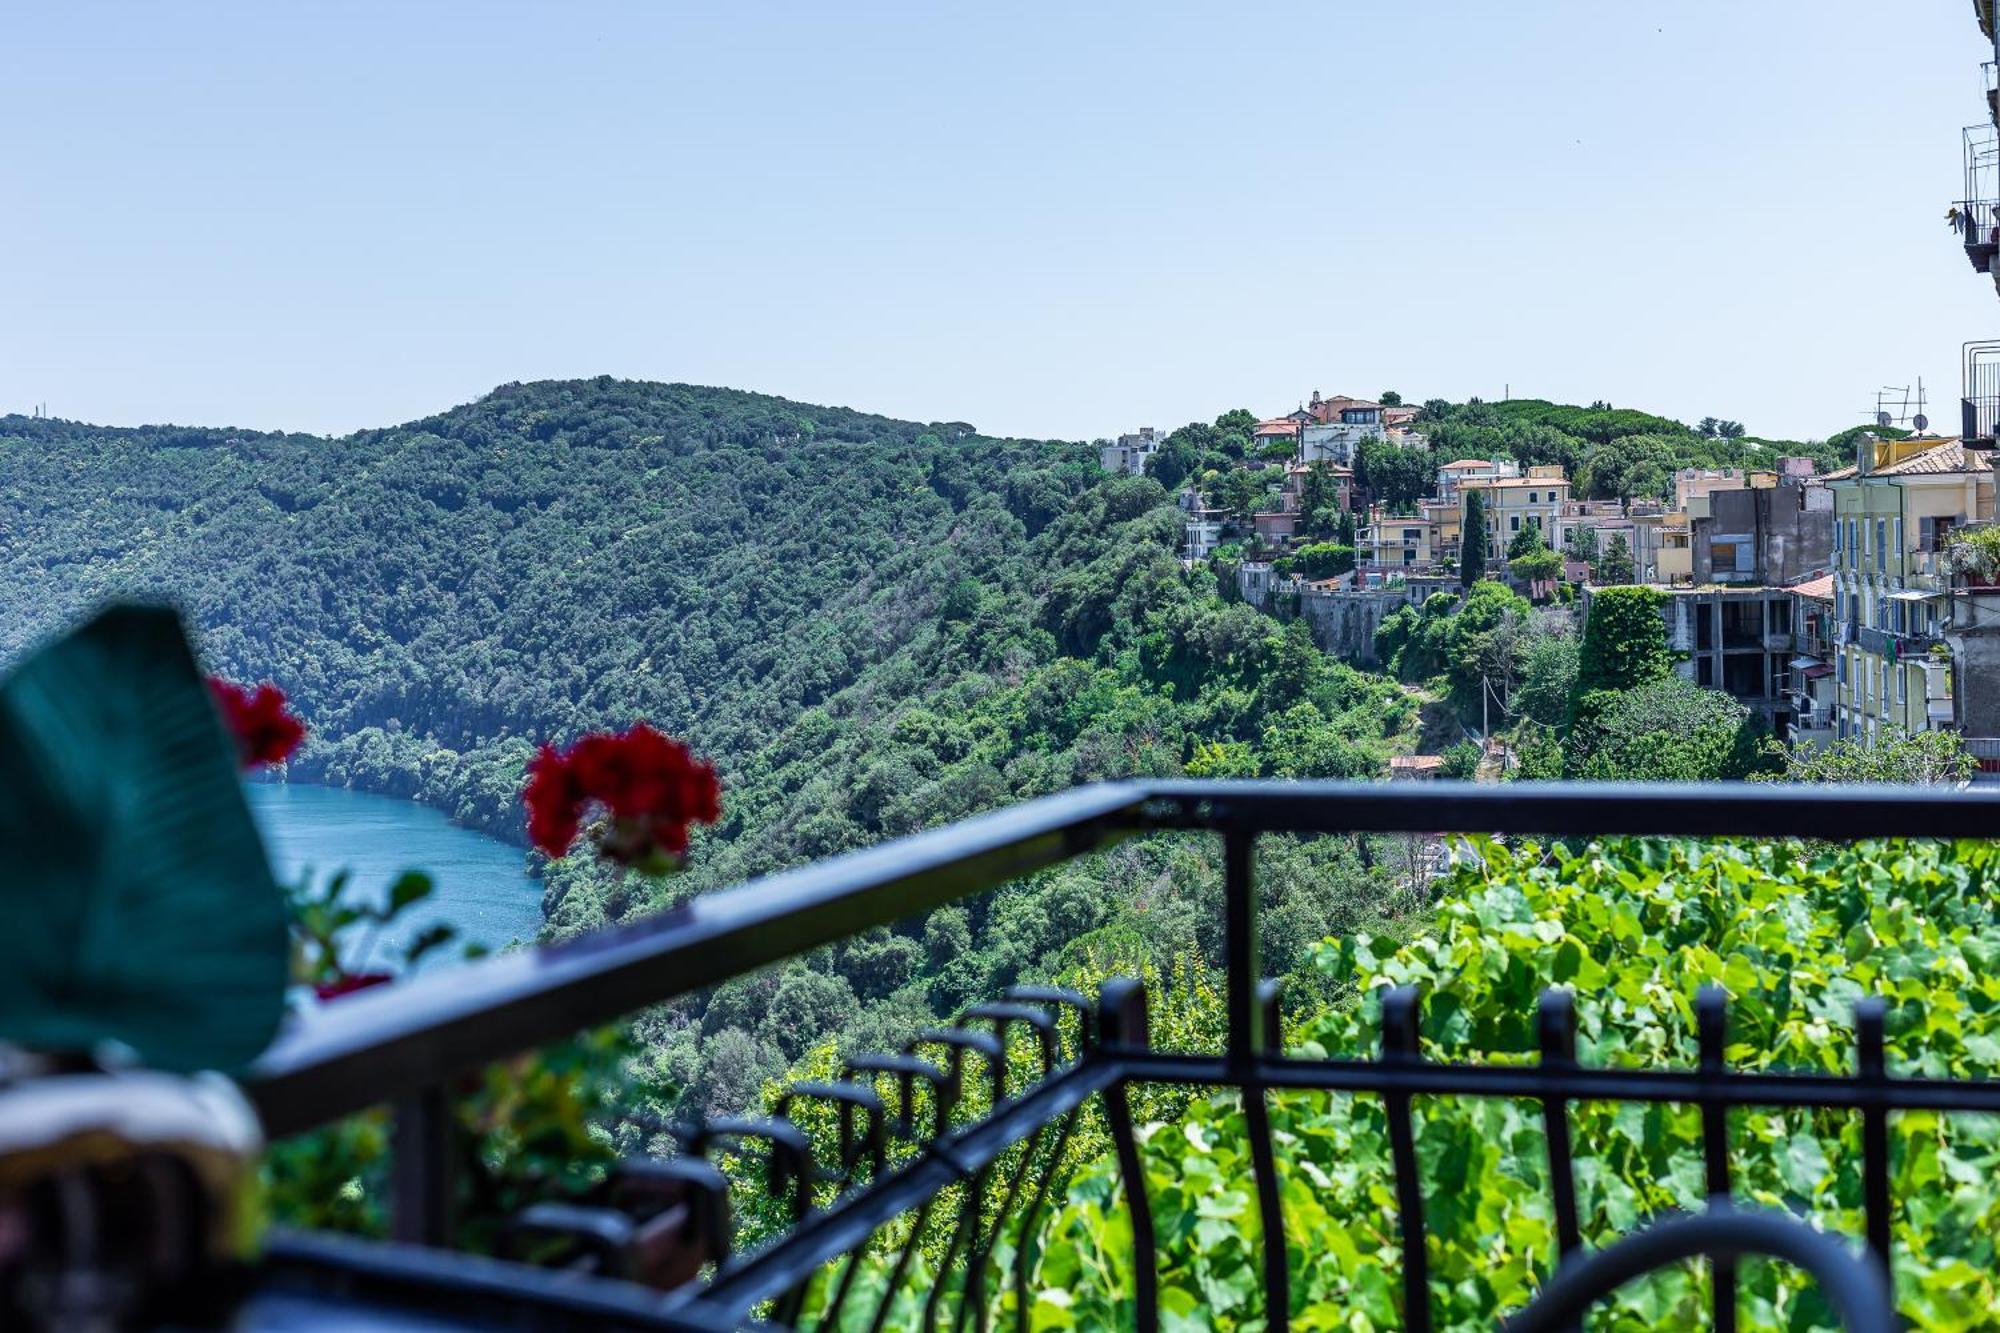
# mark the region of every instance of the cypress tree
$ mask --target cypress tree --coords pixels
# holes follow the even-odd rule
[[[1487,543],[1484,493],[1479,490],[1472,490],[1466,495],[1461,537],[1460,575],[1462,584],[1469,587],[1484,577],[1486,569]]]

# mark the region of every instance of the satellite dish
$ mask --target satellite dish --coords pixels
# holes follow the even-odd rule
[[[1929,427],[1929,420],[1926,414],[1919,413],[1913,419],[1913,426],[1918,433],[1924,432]]]
[[[1879,411],[1876,415],[1876,425],[1886,427],[1893,425],[1893,419],[1892,415],[1886,411]]]

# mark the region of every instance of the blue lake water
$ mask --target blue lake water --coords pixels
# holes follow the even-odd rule
[[[247,800],[262,832],[273,869],[281,883],[292,884],[309,872],[318,883],[342,869],[351,870],[351,885],[379,901],[391,883],[406,870],[423,870],[437,886],[433,896],[409,910],[384,939],[391,946],[440,921],[457,928],[458,938],[425,959],[425,970],[460,958],[462,943],[478,943],[496,951],[515,941],[533,943],[541,926],[541,883],[527,872],[523,850],[485,834],[455,825],[438,811],[408,800],[317,785],[255,783],[246,785]],[[349,959],[350,966],[380,966],[400,963],[400,951],[378,945],[371,960]]]

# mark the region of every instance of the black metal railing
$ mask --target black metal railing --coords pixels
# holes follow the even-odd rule
[[[2000,344],[1992,341],[1973,341],[1962,346],[1961,409],[1961,439],[1967,448],[1991,450],[1994,446],[1996,434],[2000,432]]]
[[[1429,1329],[1431,1284],[1412,1097],[1528,1098],[1542,1107],[1556,1232],[1555,1276],[1517,1326],[1554,1329],[1634,1273],[1701,1253],[1713,1259],[1716,1327],[1734,1327],[1734,1257],[1769,1253],[1808,1269],[1851,1329],[1887,1329],[1891,1228],[1888,1117],[1914,1110],[2000,1113],[2000,1083],[1891,1077],[1884,1061],[1884,1004],[1868,999],[1856,1006],[1854,1074],[1735,1072],[1725,1065],[1727,1013],[1720,989],[1698,996],[1698,1065],[1691,1070],[1587,1068],[1578,1062],[1569,992],[1542,996],[1536,1065],[1484,1065],[1427,1061],[1417,1043],[1422,996],[1408,987],[1384,993],[1376,1059],[1298,1059],[1279,1047],[1277,985],[1262,978],[1254,861],[1263,834],[1706,835],[1850,840],[1873,837],[1985,838],[2000,829],[2000,793],[1786,787],[1146,782],[1087,787],[704,897],[640,924],[355,996],[318,1012],[269,1052],[247,1087],[273,1136],[292,1135],[369,1105],[396,1104],[395,1245],[291,1235],[272,1245],[262,1281],[286,1300],[303,1293],[465,1314],[491,1308],[522,1327],[717,1329],[796,1322],[815,1274],[831,1293],[817,1312],[823,1328],[865,1304],[876,1329],[899,1294],[923,1303],[923,1326],[987,1327],[991,1301],[1012,1290],[1014,1318],[1026,1328],[1029,1242],[1080,1114],[1103,1117],[1131,1219],[1137,1326],[1158,1327],[1158,1247],[1129,1094],[1137,1088],[1239,1089],[1264,1237],[1285,1236],[1269,1098],[1288,1089],[1369,1094],[1381,1100],[1390,1139],[1406,1328]],[[622,1015],[1128,839],[1157,831],[1208,831],[1222,840],[1225,1039],[1214,1052],[1161,1051],[1149,1040],[1147,995],[1135,981],[1109,982],[1098,997],[1028,986],[918,1036],[898,1053],[849,1059],[838,1081],[795,1087],[770,1118],[716,1122],[687,1132],[681,1158],[627,1163],[596,1198],[529,1209],[517,1229],[570,1242],[563,1273],[450,1253],[451,1086],[463,1073]],[[1581,1242],[1569,1105],[1602,1102],[1679,1103],[1700,1109],[1708,1210],[1589,1252]],[[1862,1118],[1864,1252],[1789,1217],[1742,1210],[1733,1197],[1727,1113],[1740,1107],[1850,1109]],[[724,1227],[728,1186],[710,1156],[750,1149],[785,1224],[768,1244],[734,1254]],[[1269,1329],[1288,1328],[1291,1296],[1287,1245],[1263,1245],[1261,1293]],[[819,1151],[795,1119],[808,1104],[839,1134]],[[873,1284],[856,1280],[871,1245],[887,1264]],[[1008,1070],[1027,1051],[1036,1077],[1019,1087]]]

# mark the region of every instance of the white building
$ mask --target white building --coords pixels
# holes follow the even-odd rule
[[[1328,462],[1344,468],[1352,468],[1359,445],[1365,440],[1386,438],[1386,431],[1379,422],[1347,422],[1335,421],[1327,423],[1309,423],[1304,426],[1301,440],[1300,461],[1304,463]]]
[[[1144,474],[1147,462],[1157,450],[1161,441],[1156,437],[1154,427],[1141,427],[1137,433],[1121,435],[1116,442],[1100,442],[1101,465],[1106,471],[1136,476]]]

